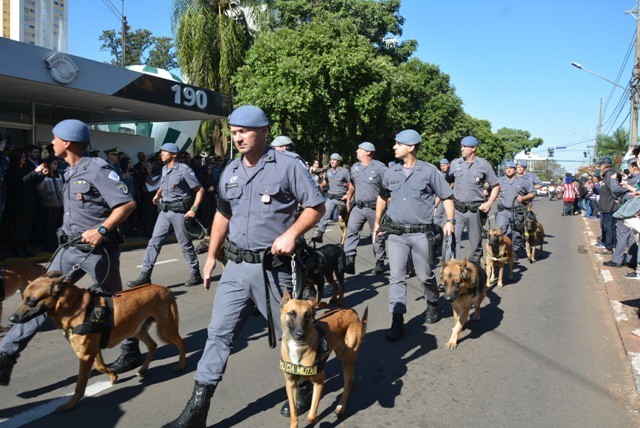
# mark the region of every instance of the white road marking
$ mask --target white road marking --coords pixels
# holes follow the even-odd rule
[[[605,283],[613,281],[613,279],[610,271],[608,270],[602,270],[602,275]]]
[[[153,265],[159,265],[173,262],[178,261],[180,260],[178,259],[169,259],[169,260],[157,262]],[[143,266],[141,265],[135,267],[140,268]]]
[[[624,308],[621,302],[617,301],[611,301],[611,306],[614,313],[614,317],[616,321],[616,322],[625,321],[629,321],[628,315],[624,309]]]
[[[631,362],[632,369],[634,378],[636,385],[637,390],[640,391],[640,353],[630,352],[629,353],[629,358]]]
[[[53,400],[49,402],[26,411],[8,419],[0,419],[0,425],[4,428],[17,428],[30,423],[54,412],[56,408],[68,401],[69,397],[74,393],[70,393],[62,397]],[[101,381],[87,387],[85,393],[85,397],[95,395],[113,386],[110,381]]]

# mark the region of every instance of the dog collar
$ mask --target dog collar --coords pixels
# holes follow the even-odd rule
[[[331,353],[331,351],[326,333],[320,328],[318,324],[313,324],[319,336],[318,346],[316,350],[316,357],[313,365],[309,366],[294,364],[280,359],[279,367],[283,372],[300,376],[314,376],[323,371],[325,363],[328,359]]]

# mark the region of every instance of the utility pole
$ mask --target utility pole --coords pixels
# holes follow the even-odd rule
[[[121,36],[122,44],[122,62],[121,67],[124,68],[126,64],[126,40],[127,42],[126,34],[126,30],[127,22],[126,17],[124,11],[124,0],[122,0],[122,13],[121,11],[122,19],[122,38]]]
[[[640,84],[640,21],[637,16],[640,12],[640,0],[638,0],[638,4],[635,11],[636,25],[637,25],[636,32],[635,57],[631,85],[631,110],[630,119],[629,142],[629,147],[630,149],[636,146],[638,142],[638,107],[640,104],[639,82]]]

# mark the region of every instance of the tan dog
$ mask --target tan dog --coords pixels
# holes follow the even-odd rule
[[[56,409],[56,413],[66,411],[74,407],[84,394],[93,363],[99,372],[107,374],[115,384],[118,378],[104,363],[100,349],[101,333],[75,334],[71,330],[85,321],[88,306],[94,298],[88,290],[82,289],[68,282],[61,272],[51,272],[30,283],[23,294],[23,301],[15,314],[10,317],[10,322],[23,323],[45,312],[52,318],[58,327],[64,330],[73,349],[80,360],[79,374],[74,394],[70,400]],[[143,375],[153,358],[157,345],[148,332],[152,323],[156,322],[158,335],[165,342],[175,344],[179,351],[179,361],[174,371],[183,371],[185,364],[185,346],[178,329],[179,318],[177,305],[173,293],[166,287],[153,284],[148,284],[117,293],[113,298],[113,323],[106,347],[111,348],[117,345],[127,337],[134,336],[144,342],[148,349],[146,359],[137,374]],[[95,297],[96,306],[105,306],[105,297]]]
[[[527,257],[530,263],[536,262],[536,246],[539,246],[540,254],[543,253],[544,229],[541,223],[537,220],[536,215],[532,210],[529,204],[528,210],[525,214],[524,221],[524,230],[525,246]]]
[[[43,275],[43,267],[37,263],[29,262],[17,262],[5,265],[0,270],[0,320],[1,320],[3,311],[2,302],[14,295],[18,291],[22,294],[29,282]],[[0,325],[0,332],[7,332],[11,327]]]
[[[290,427],[298,427],[298,417],[296,407],[299,377],[309,380],[313,383],[312,403],[307,419],[310,424],[317,423],[317,411],[325,380],[324,362],[333,350],[343,366],[344,388],[341,400],[334,412],[338,417],[344,413],[354,379],[354,369],[356,356],[366,331],[368,312],[367,307],[361,320],[353,309],[337,309],[326,312],[315,321],[316,300],[303,300],[293,299],[286,290],[281,303],[281,322],[283,333],[281,348],[281,360],[280,367],[284,374],[287,394],[291,412]]]
[[[444,288],[444,299],[450,302],[452,306],[455,322],[450,339],[445,346],[450,349],[456,348],[459,335],[468,319],[472,303],[475,307],[473,318],[475,321],[480,320],[480,307],[488,289],[485,285],[487,275],[479,264],[474,263],[467,260],[459,260],[451,259],[443,265],[441,276],[441,282]]]
[[[503,279],[505,264],[508,263],[509,267],[509,279],[513,279],[513,267],[514,259],[512,243],[509,237],[504,235],[501,229],[493,228],[488,230],[487,241],[485,246],[486,254],[487,280],[486,286],[490,288],[495,279],[495,268],[498,268],[498,277],[497,284],[499,288],[503,287]]]

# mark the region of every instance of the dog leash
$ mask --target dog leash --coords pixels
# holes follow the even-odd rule
[[[51,266],[53,261],[58,253],[62,250],[67,249],[74,244],[82,239],[82,235],[68,241],[63,244],[59,245],[43,268],[43,272],[47,272]],[[107,261],[107,270],[105,276],[98,284],[94,284],[91,288],[98,292],[104,292],[102,286],[108,277],[111,267],[111,263],[109,255],[103,247],[100,247],[105,254]],[[66,274],[65,279],[70,280],[73,273],[78,270],[87,259],[98,247],[92,246],[91,250],[77,263],[73,265],[70,271]]]
[[[273,314],[271,308],[271,294],[269,284],[269,279],[267,273],[267,266],[272,265],[273,259],[273,255],[270,249],[268,249],[264,252],[264,256],[262,258],[262,266],[266,300],[266,305],[268,328],[268,336],[269,346],[272,350],[276,347],[277,339],[276,340],[275,328],[273,318]]]

